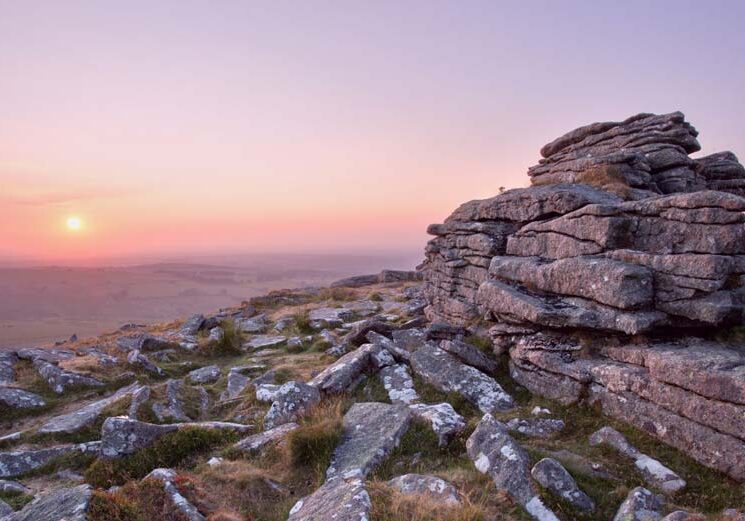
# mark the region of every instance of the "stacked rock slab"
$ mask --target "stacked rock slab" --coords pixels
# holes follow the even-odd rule
[[[596,403],[608,414],[638,426],[707,465],[745,481],[745,399],[745,349],[714,341],[715,334],[745,322],[745,198],[745,170],[730,151],[695,159],[687,155],[700,149],[696,131],[679,112],[665,115],[640,114],[621,122],[597,123],[576,129],[542,148],[540,163],[528,170],[533,186],[507,191],[493,198],[464,203],[442,224],[430,225],[424,272],[428,319],[467,327],[485,319],[496,350],[509,353],[511,375],[532,391],[568,404],[580,401]]]

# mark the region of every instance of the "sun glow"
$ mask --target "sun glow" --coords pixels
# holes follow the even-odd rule
[[[73,231],[78,231],[83,228],[83,223],[82,219],[76,216],[72,216],[67,218],[66,222],[66,226],[68,230]]]

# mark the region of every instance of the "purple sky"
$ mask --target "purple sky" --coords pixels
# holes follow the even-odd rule
[[[699,131],[704,154],[729,149],[745,157],[745,2],[628,1],[624,2],[417,2],[277,2],[74,2],[0,1],[0,201],[7,214],[0,228],[0,256],[56,261],[183,252],[419,250],[425,245],[425,224],[443,220],[461,201],[494,195],[498,188],[527,185],[526,168],[537,161],[540,146],[574,127],[594,121],[620,119],[636,113],[682,110]],[[63,225],[71,215],[82,219],[84,228],[72,234]]]

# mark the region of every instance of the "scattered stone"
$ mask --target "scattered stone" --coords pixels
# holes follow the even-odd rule
[[[64,370],[54,364],[38,359],[33,362],[35,367],[42,378],[44,378],[52,390],[57,394],[63,394],[68,388],[83,387],[98,387],[103,385],[103,382],[89,376]]]
[[[595,446],[601,444],[607,444],[614,448],[623,455],[634,460],[636,466],[642,474],[647,482],[660,488],[663,492],[671,494],[680,490],[686,486],[686,482],[674,472],[658,461],[640,452],[634,447],[629,442],[621,433],[610,427],[604,427],[591,435],[589,439],[590,445]]]
[[[346,480],[341,478],[333,478],[328,480],[312,494],[298,501],[291,510],[287,521],[368,521],[371,508],[371,502],[362,480],[358,478],[354,478]]]
[[[425,497],[432,502],[447,507],[458,506],[461,502],[460,495],[457,490],[453,485],[442,479],[432,475],[410,474],[407,474],[393,478],[386,483],[393,488],[406,495],[413,495]]]
[[[208,341],[212,343],[218,343],[222,342],[225,336],[225,332],[223,328],[219,326],[215,326],[209,330]]]
[[[0,492],[14,494],[22,494],[31,495],[32,491],[21,483],[15,481],[5,480],[0,480]]]
[[[81,483],[85,482],[85,478],[80,474],[67,469],[61,470],[56,473],[56,477],[61,480],[77,483]]]
[[[193,383],[201,384],[208,383],[212,383],[216,381],[220,378],[221,371],[219,367],[215,365],[208,366],[197,369],[188,373],[188,379]]]
[[[508,433],[507,427],[489,414],[485,414],[468,440],[466,444],[468,454],[479,471],[490,476],[498,489],[505,490],[512,499],[522,506],[535,518],[541,521],[558,521],[557,517],[544,505],[530,479],[529,465],[530,459],[527,453]]]
[[[383,321],[376,318],[370,318],[372,319],[363,320],[352,325],[350,332],[346,334],[342,340],[342,344],[350,346],[359,346],[367,342],[367,334],[372,331],[382,335],[390,335],[393,329],[393,326]]]
[[[273,403],[264,418],[264,422],[265,428],[270,429],[286,423],[295,422],[309,409],[321,401],[320,391],[315,387],[299,382],[290,381],[280,386],[273,395]]]
[[[311,324],[315,329],[321,329],[325,327],[335,328],[341,326],[345,322],[353,318],[354,316],[354,312],[348,309],[342,308],[317,308],[310,311],[308,317]]]
[[[23,475],[48,463],[55,459],[67,454],[74,452],[81,452],[85,453],[94,451],[98,449],[97,441],[89,443],[60,445],[41,449],[12,451],[8,452],[0,452],[0,478],[11,478]]]
[[[175,349],[180,347],[177,341],[163,337],[159,337],[148,333],[141,333],[134,335],[119,337],[116,342],[117,346],[124,351],[132,351],[136,350],[145,352],[169,349]]]
[[[260,433],[255,434],[247,437],[234,444],[234,448],[241,450],[252,452],[256,452],[260,451],[266,446],[271,443],[275,443],[285,438],[291,432],[300,426],[293,422],[283,424]]]
[[[236,325],[240,331],[253,334],[263,333],[268,329],[266,315],[261,314],[250,318],[238,319],[236,321]]]
[[[184,391],[184,381],[169,379],[166,383],[166,403],[156,403],[152,404],[152,410],[160,422],[171,420],[184,422],[192,419],[186,413],[184,408],[185,406],[182,396]]]
[[[343,419],[344,430],[342,440],[335,450],[329,467],[326,474],[328,479],[341,476],[346,477],[354,476],[364,478],[376,466],[383,461],[398,444],[408,428],[411,420],[411,413],[408,408],[402,405],[395,405],[372,402],[366,403],[354,403]]]
[[[386,337],[375,332],[373,330],[367,334],[367,341],[382,348],[389,352],[396,361],[409,363],[412,353],[406,349],[402,348],[399,344]]]
[[[407,366],[403,364],[389,365],[380,370],[379,377],[385,388],[392,403],[410,404],[419,401],[419,397],[414,387],[414,383]]]
[[[211,467],[213,467],[218,466],[224,462],[224,459],[220,457],[212,457],[207,461],[207,465]]]
[[[457,340],[446,340],[439,343],[440,348],[454,356],[464,363],[473,367],[487,374],[494,374],[498,369],[497,363],[486,355],[476,347],[463,341]]]
[[[55,364],[75,357],[75,352],[70,350],[62,349],[23,348],[16,352],[17,357],[23,360],[35,361],[40,360]]]
[[[287,341],[286,337],[282,336],[262,335],[254,337],[244,344],[244,347],[253,350],[278,347],[282,345]]]
[[[295,318],[291,316],[287,316],[279,319],[275,324],[274,329],[279,332],[283,332],[296,324]]]
[[[5,387],[0,387],[0,403],[12,409],[30,409],[43,407],[47,404],[42,397],[31,392],[20,389]]]
[[[438,443],[440,447],[448,446],[454,437],[465,429],[466,425],[465,419],[459,414],[455,410],[449,403],[446,402],[434,405],[424,404],[413,404],[408,406],[415,417],[429,423],[435,433],[438,437]]]
[[[205,321],[204,315],[200,314],[196,314],[189,317],[182,325],[179,331],[182,336],[191,337],[196,335],[202,327]]]
[[[514,402],[511,396],[492,378],[486,375],[477,369],[460,362],[453,356],[432,344],[427,344],[415,352],[411,358],[412,370],[428,383],[443,392],[456,392],[462,395],[482,412],[505,411],[514,407]]]
[[[151,362],[146,355],[142,354],[140,350],[133,350],[128,353],[127,360],[130,365],[137,365],[142,366],[145,371],[161,376],[163,374],[163,370]]]
[[[166,434],[183,428],[220,429],[234,430],[239,433],[245,432],[251,429],[250,425],[225,422],[192,422],[169,424],[153,424],[139,421],[124,416],[107,418],[104,422],[102,428],[101,445],[100,452],[102,457],[111,459],[121,457],[135,452],[151,445],[158,439]]]
[[[564,467],[557,460],[550,458],[544,458],[534,465],[531,472],[534,479],[542,486],[558,497],[566,501],[578,510],[588,512],[595,510],[595,505],[591,498],[580,489],[574,479]]]
[[[117,391],[109,397],[91,403],[73,412],[54,417],[48,420],[36,431],[41,434],[60,433],[74,433],[92,424],[103,412],[108,407],[119,401],[132,395],[143,388],[138,383],[134,383]]]
[[[362,373],[373,366],[373,358],[380,354],[383,349],[379,345],[373,344],[366,344],[343,356],[325,369],[310,381],[309,385],[314,386],[324,393],[335,394],[344,392],[350,390],[357,384]]]
[[[164,489],[177,509],[185,516],[188,521],[205,521],[206,519],[197,509],[193,504],[192,504],[181,494],[173,483],[177,479],[177,474],[174,470],[170,469],[159,468],[152,471],[143,479],[153,479],[163,483]]]
[[[664,502],[663,498],[642,487],[638,487],[630,491],[626,499],[622,504],[612,521],[659,521],[662,517],[662,510],[664,506]]]
[[[131,402],[128,411],[128,416],[133,419],[137,419],[140,408],[150,399],[151,392],[151,388],[148,386],[142,386],[133,392],[131,396]]]
[[[541,406],[536,406],[531,410],[531,414],[535,416],[546,415],[551,415],[552,413],[549,409],[540,407]]]
[[[564,421],[557,419],[549,419],[539,418],[523,419],[515,418],[508,421],[506,425],[508,429],[513,432],[517,432],[526,436],[536,438],[549,438],[554,436],[565,427]]]
[[[55,490],[39,497],[27,505],[21,510],[2,518],[2,521],[86,521],[88,507],[92,493],[92,488],[88,485],[81,485],[73,488],[66,488]]]

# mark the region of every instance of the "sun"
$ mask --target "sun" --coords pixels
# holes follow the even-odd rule
[[[66,221],[66,226],[68,230],[73,231],[78,231],[82,229],[83,223],[82,219],[76,216],[69,216]]]

